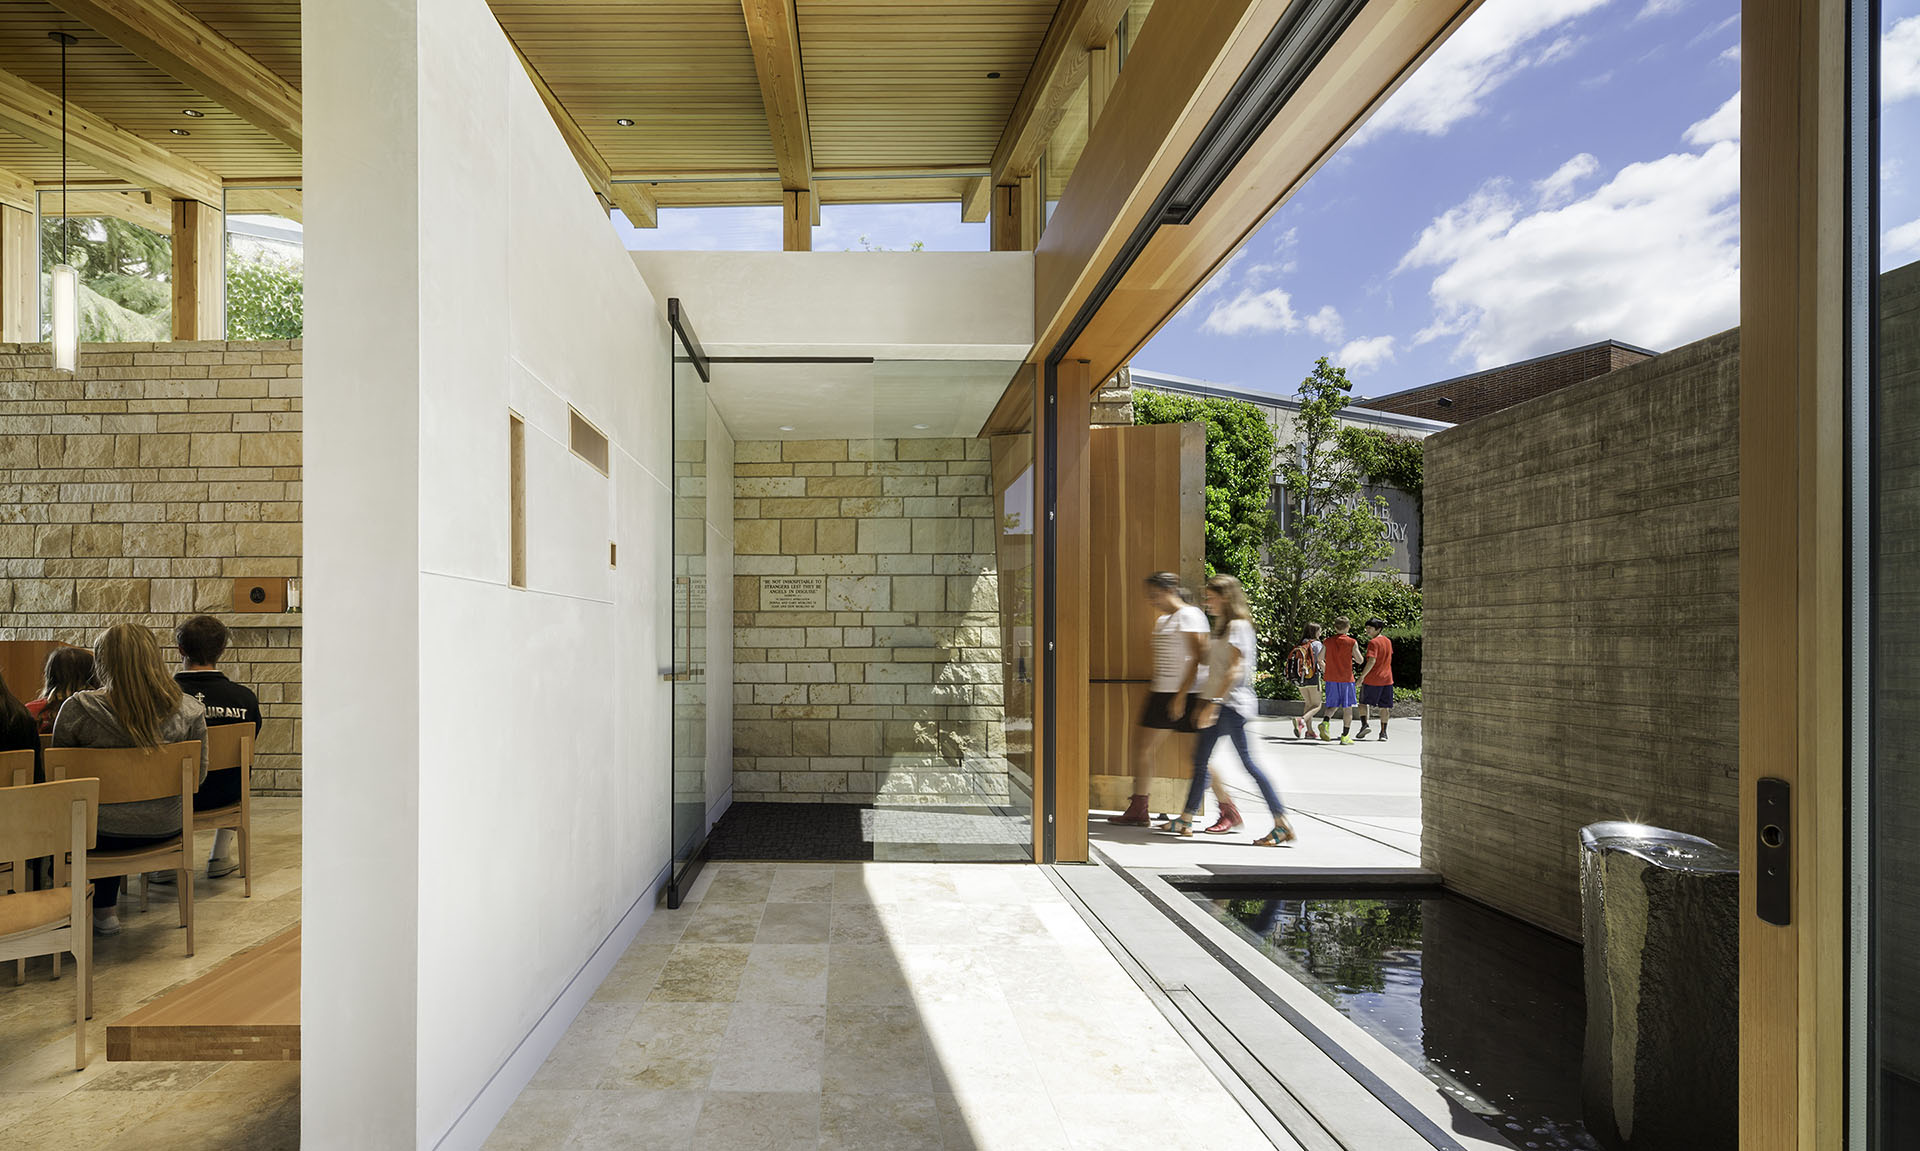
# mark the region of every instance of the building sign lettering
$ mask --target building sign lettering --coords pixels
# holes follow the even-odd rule
[[[785,577],[763,576],[760,582],[760,611],[817,611],[825,608],[824,577],[818,576]]]

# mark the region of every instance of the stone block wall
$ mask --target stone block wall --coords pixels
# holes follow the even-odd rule
[[[1728,332],[1434,435],[1426,441],[1423,862],[1455,890],[1569,938],[1581,937],[1577,830],[1589,822],[1618,819],[1652,823],[1736,846],[1738,826],[1738,332]]]
[[[740,441],[735,445],[735,632],[734,785],[736,801],[881,802],[892,804],[1005,804],[1009,798],[1002,723],[1002,656],[996,564],[997,522],[990,485],[990,440],[931,438],[894,440]]]
[[[254,776],[257,794],[300,793],[300,617],[231,613],[232,580],[301,574],[301,351],[299,341],[86,344],[74,375],[52,372],[45,345],[0,345],[0,639],[55,639],[86,646],[106,625],[130,618],[155,628],[170,654],[172,627],[195,613],[210,612],[226,620],[234,637],[222,670],[258,692],[265,719]]]

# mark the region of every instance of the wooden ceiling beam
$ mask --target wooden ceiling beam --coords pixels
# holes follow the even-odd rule
[[[66,195],[65,211],[72,217],[102,216],[115,218],[129,222],[161,235],[169,235],[173,229],[173,210],[171,201],[154,197],[151,193],[139,189],[71,191]],[[61,198],[56,194],[48,204],[58,211]]]
[[[196,200],[218,208],[221,202],[221,181],[214,173],[145,139],[125,131],[98,116],[69,104],[66,113],[68,153],[72,160],[110,174],[135,185],[164,193],[168,198]],[[62,143],[61,98],[9,72],[0,70],[0,127],[58,153]]]
[[[35,195],[36,189],[33,181],[6,170],[0,168],[0,204],[31,213],[35,210]]]
[[[810,203],[818,205],[795,0],[740,0],[767,116],[776,165],[784,190],[808,192]]]
[[[51,0],[55,5],[107,38],[298,152],[302,146],[302,93],[209,26],[171,0]]]
[[[298,188],[276,187],[250,187],[229,182],[227,186],[227,209],[230,214],[273,214],[299,223],[303,218],[303,191]]]
[[[657,207],[651,193],[639,184],[615,181],[605,160],[516,42],[508,37],[516,56],[545,105],[592,189],[606,207],[620,209],[634,227],[645,228],[657,226]]]
[[[962,209],[962,221],[968,223],[984,222],[988,219],[991,207],[993,184],[990,177],[982,176],[968,180],[965,185],[961,203]]]
[[[1079,85],[1088,76],[1088,51],[1105,46],[1127,10],[1127,0],[1062,0],[1034,61],[994,153],[991,165],[992,184],[1001,185],[1033,175],[1050,137]]]

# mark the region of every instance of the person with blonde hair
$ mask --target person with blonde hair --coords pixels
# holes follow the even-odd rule
[[[141,748],[151,751],[171,742],[199,741],[201,748],[200,782],[207,775],[207,731],[203,704],[183,692],[166,667],[152,631],[132,623],[121,623],[110,626],[94,643],[94,657],[99,689],[76,693],[61,704],[49,742],[52,747]],[[101,805],[98,815],[98,849],[104,850],[132,849],[179,835],[183,825],[179,799],[160,799],[130,803]],[[121,877],[95,879],[94,924],[96,934],[113,935],[121,931],[116,909]]]
[[[1193,824],[1201,818],[1211,756],[1222,737],[1231,741],[1246,770],[1259,788],[1274,820],[1274,830],[1254,843],[1264,846],[1280,846],[1298,838],[1286,817],[1283,801],[1254,758],[1247,734],[1247,724],[1258,712],[1253,687],[1257,653],[1257,640],[1245,591],[1237,577],[1219,574],[1208,581],[1205,595],[1208,611],[1216,618],[1209,642],[1209,668],[1195,718],[1198,738],[1185,814],[1168,825],[1167,832],[1184,837],[1193,835]]]

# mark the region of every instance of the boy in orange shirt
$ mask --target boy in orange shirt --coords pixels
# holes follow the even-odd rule
[[[1355,677],[1357,641],[1350,633],[1350,621],[1343,616],[1333,620],[1334,635],[1324,642],[1326,693],[1323,716],[1339,710],[1343,723],[1340,742],[1346,744],[1354,743],[1351,731],[1352,712],[1356,704]]]
[[[1394,702],[1391,640],[1383,634],[1386,624],[1376,616],[1366,622],[1366,662],[1361,674],[1360,700],[1363,707],[1362,721],[1358,735],[1362,740],[1368,735],[1372,710],[1379,707],[1381,716],[1379,740],[1386,741],[1388,724]]]

